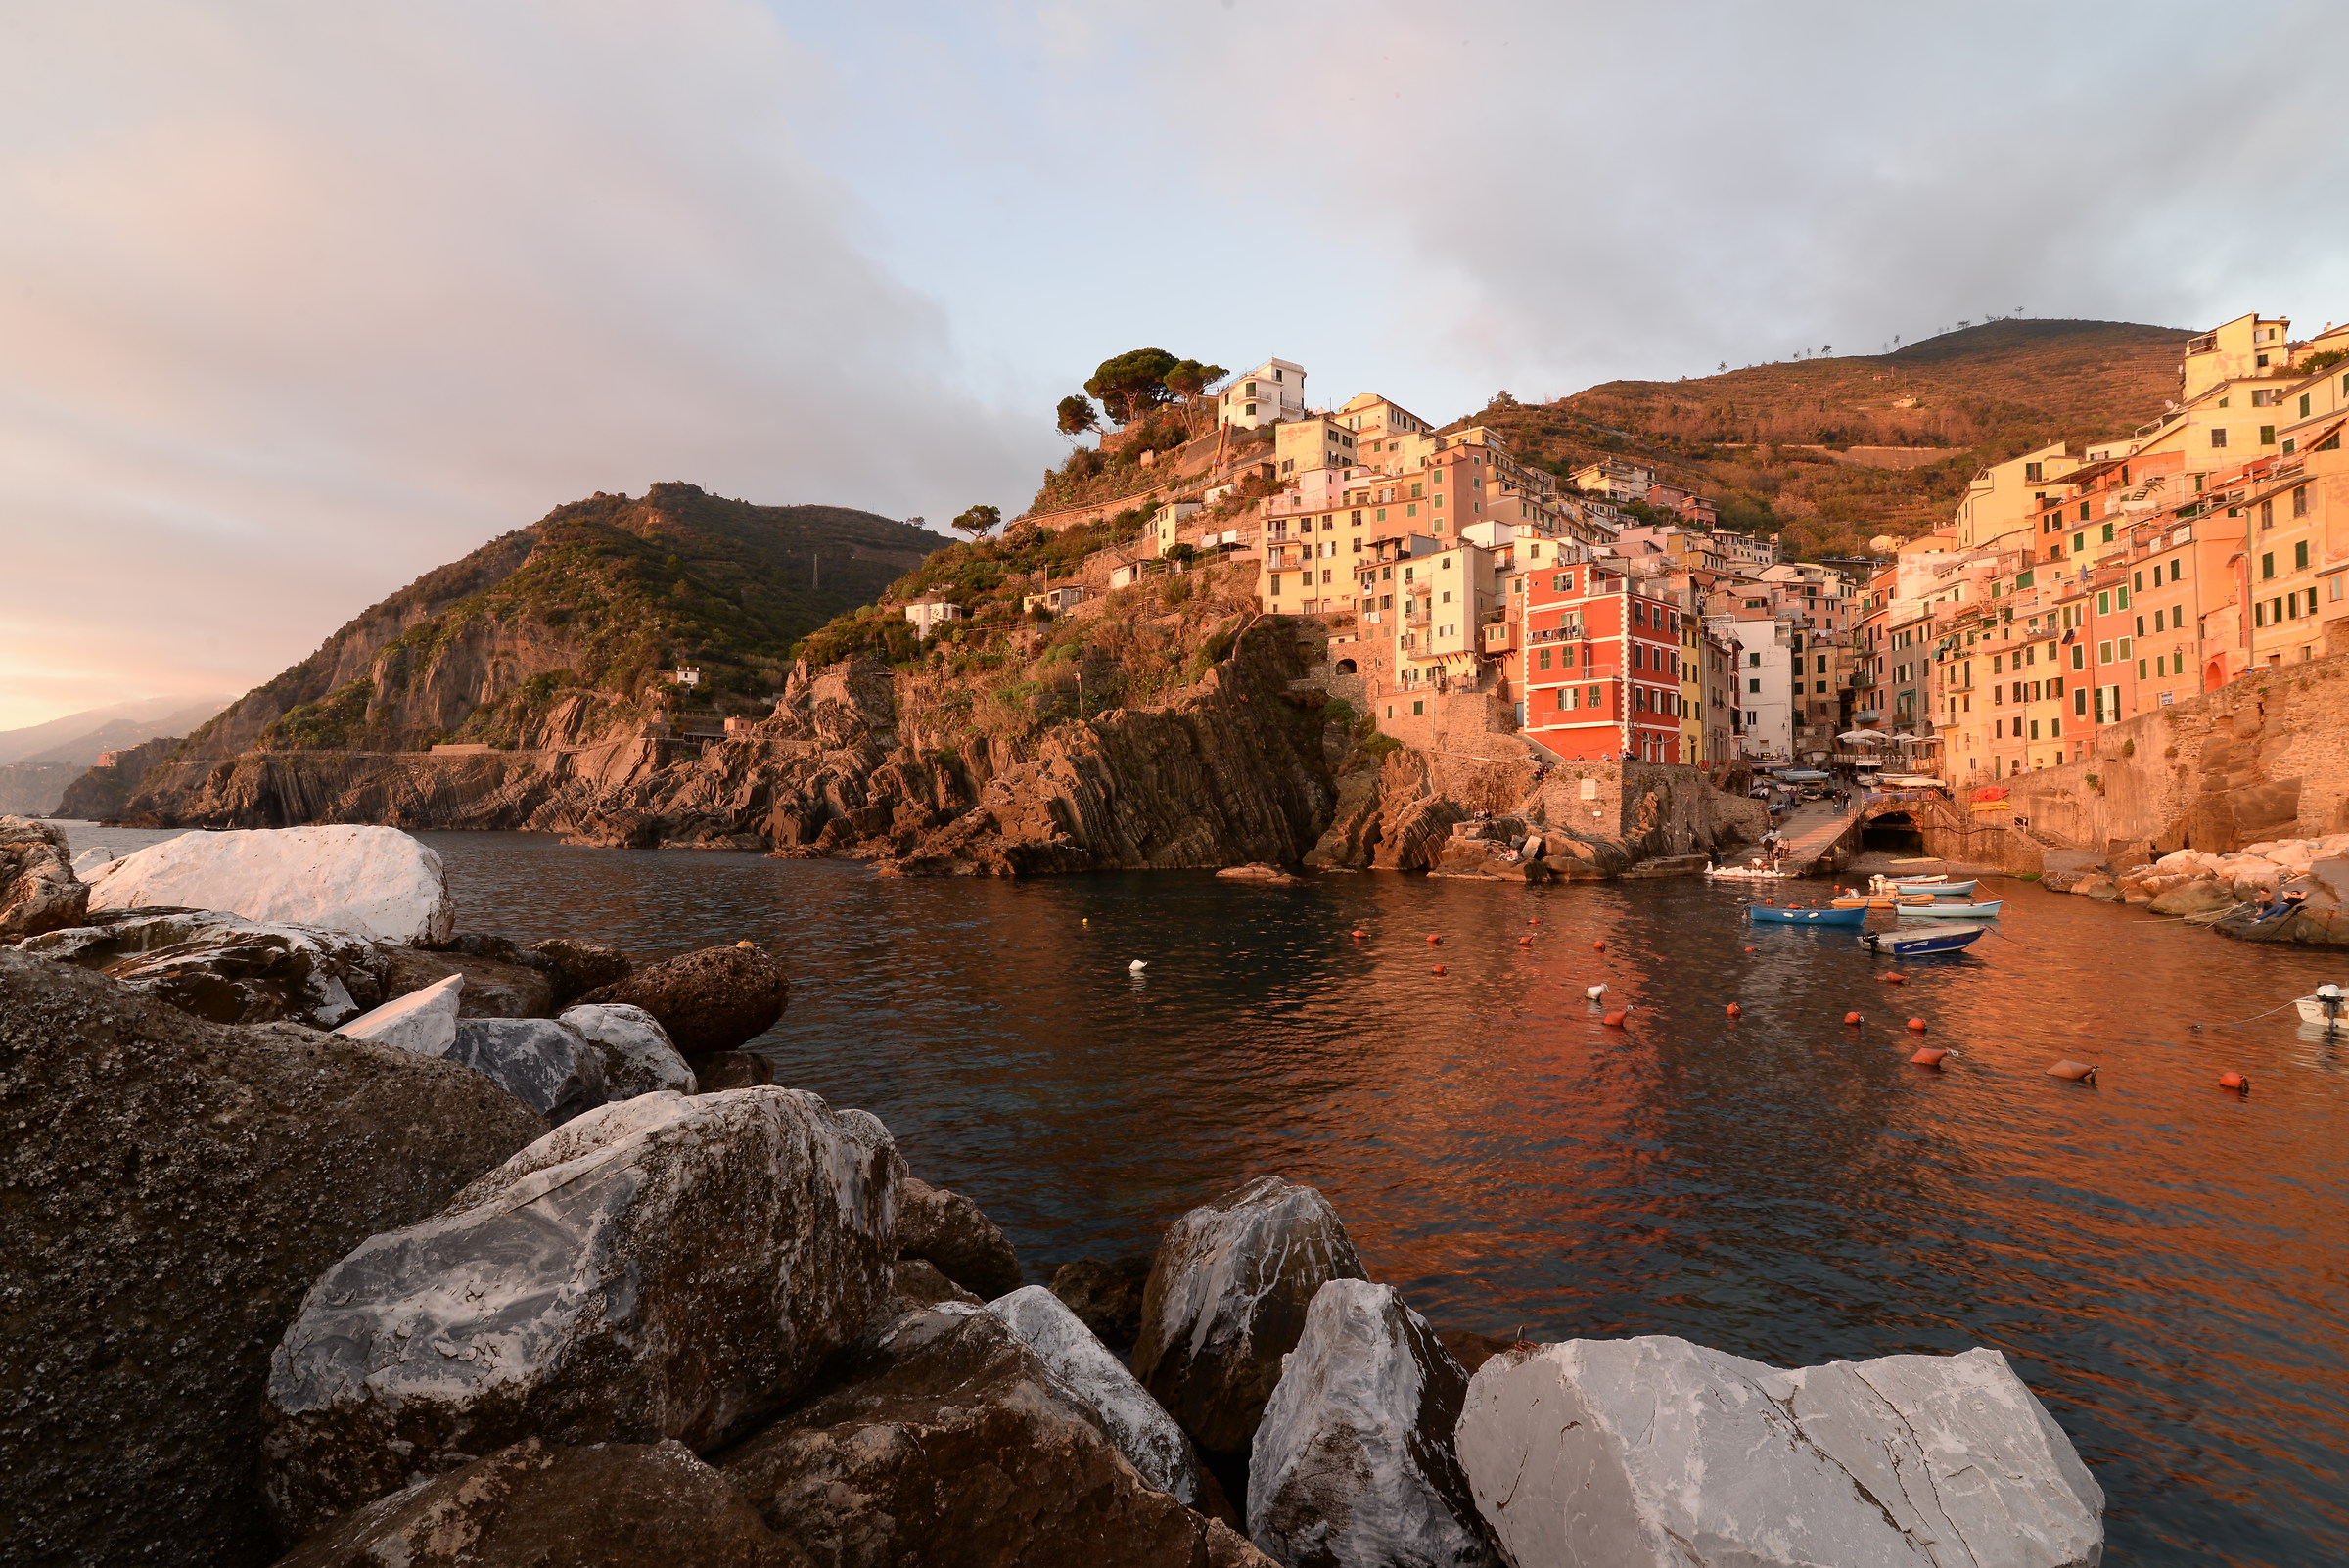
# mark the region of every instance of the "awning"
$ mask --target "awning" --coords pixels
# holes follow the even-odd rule
[[[1882,732],[1862,729],[1843,733],[1836,738],[1841,742],[1885,742],[1893,738]]]

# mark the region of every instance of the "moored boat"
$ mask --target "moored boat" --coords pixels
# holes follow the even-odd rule
[[[1896,906],[1896,912],[1904,918],[1922,919],[1990,919],[1999,917],[2004,899],[1983,901],[1933,900],[1926,903],[1902,903]]]
[[[1754,904],[1748,906],[1749,920],[1758,923],[1775,923],[1853,927],[1863,925],[1868,911],[1865,908],[1779,906]]]
[[[1938,899],[1963,898],[1972,895],[1978,884],[1978,878],[1961,881],[1937,880],[1925,881],[1889,880],[1878,878],[1875,883],[1883,890],[1898,895],[1923,895]]]
[[[1923,925],[1885,932],[1865,932],[1857,941],[1877,952],[1909,957],[1955,951],[1978,940],[1988,928],[1980,925],[1960,925],[1952,923]]]
[[[2300,1019],[2307,1023],[2324,1025],[2336,1030],[2349,1024],[2349,999],[2338,985],[2328,983],[2319,987],[2316,992],[2296,999],[2295,1005]]]

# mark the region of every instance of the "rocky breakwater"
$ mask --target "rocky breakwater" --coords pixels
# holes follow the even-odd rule
[[[2260,842],[2233,853],[2179,850],[2150,860],[2092,862],[2047,873],[2045,885],[2079,896],[2146,906],[2151,913],[2193,919],[2243,940],[2324,945],[2349,945],[2349,833],[2316,838]]]

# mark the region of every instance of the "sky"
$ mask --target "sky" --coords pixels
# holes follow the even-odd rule
[[[1105,357],[1145,344],[1240,370],[1274,354],[1305,364],[1317,404],[1374,389],[1438,421],[1472,411],[1502,388],[1529,401],[1619,377],[1671,378],[1819,350],[1858,352],[2009,311],[2202,327],[2256,309],[2313,328],[2349,315],[2349,148],[2333,90],[2295,68],[2349,46],[2349,6],[2313,4],[1464,3],[1161,0],[1154,4],[801,5],[749,0],[411,0],[321,6],[306,0],[26,0],[0,10],[0,730],[126,700],[236,693],[277,672],[383,594],[570,499],[678,479],[760,502],[825,502],[943,521],[980,500],[1016,514],[1066,450],[1050,412]]]

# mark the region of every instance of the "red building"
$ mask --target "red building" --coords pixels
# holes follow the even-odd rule
[[[1593,565],[1573,565],[1548,574],[1532,574],[1522,600],[1522,633],[1513,660],[1519,689],[1525,693],[1520,727],[1528,737],[1570,761],[1628,755],[1646,761],[1681,762],[1681,623],[1684,612],[1660,597],[1662,585]]]

